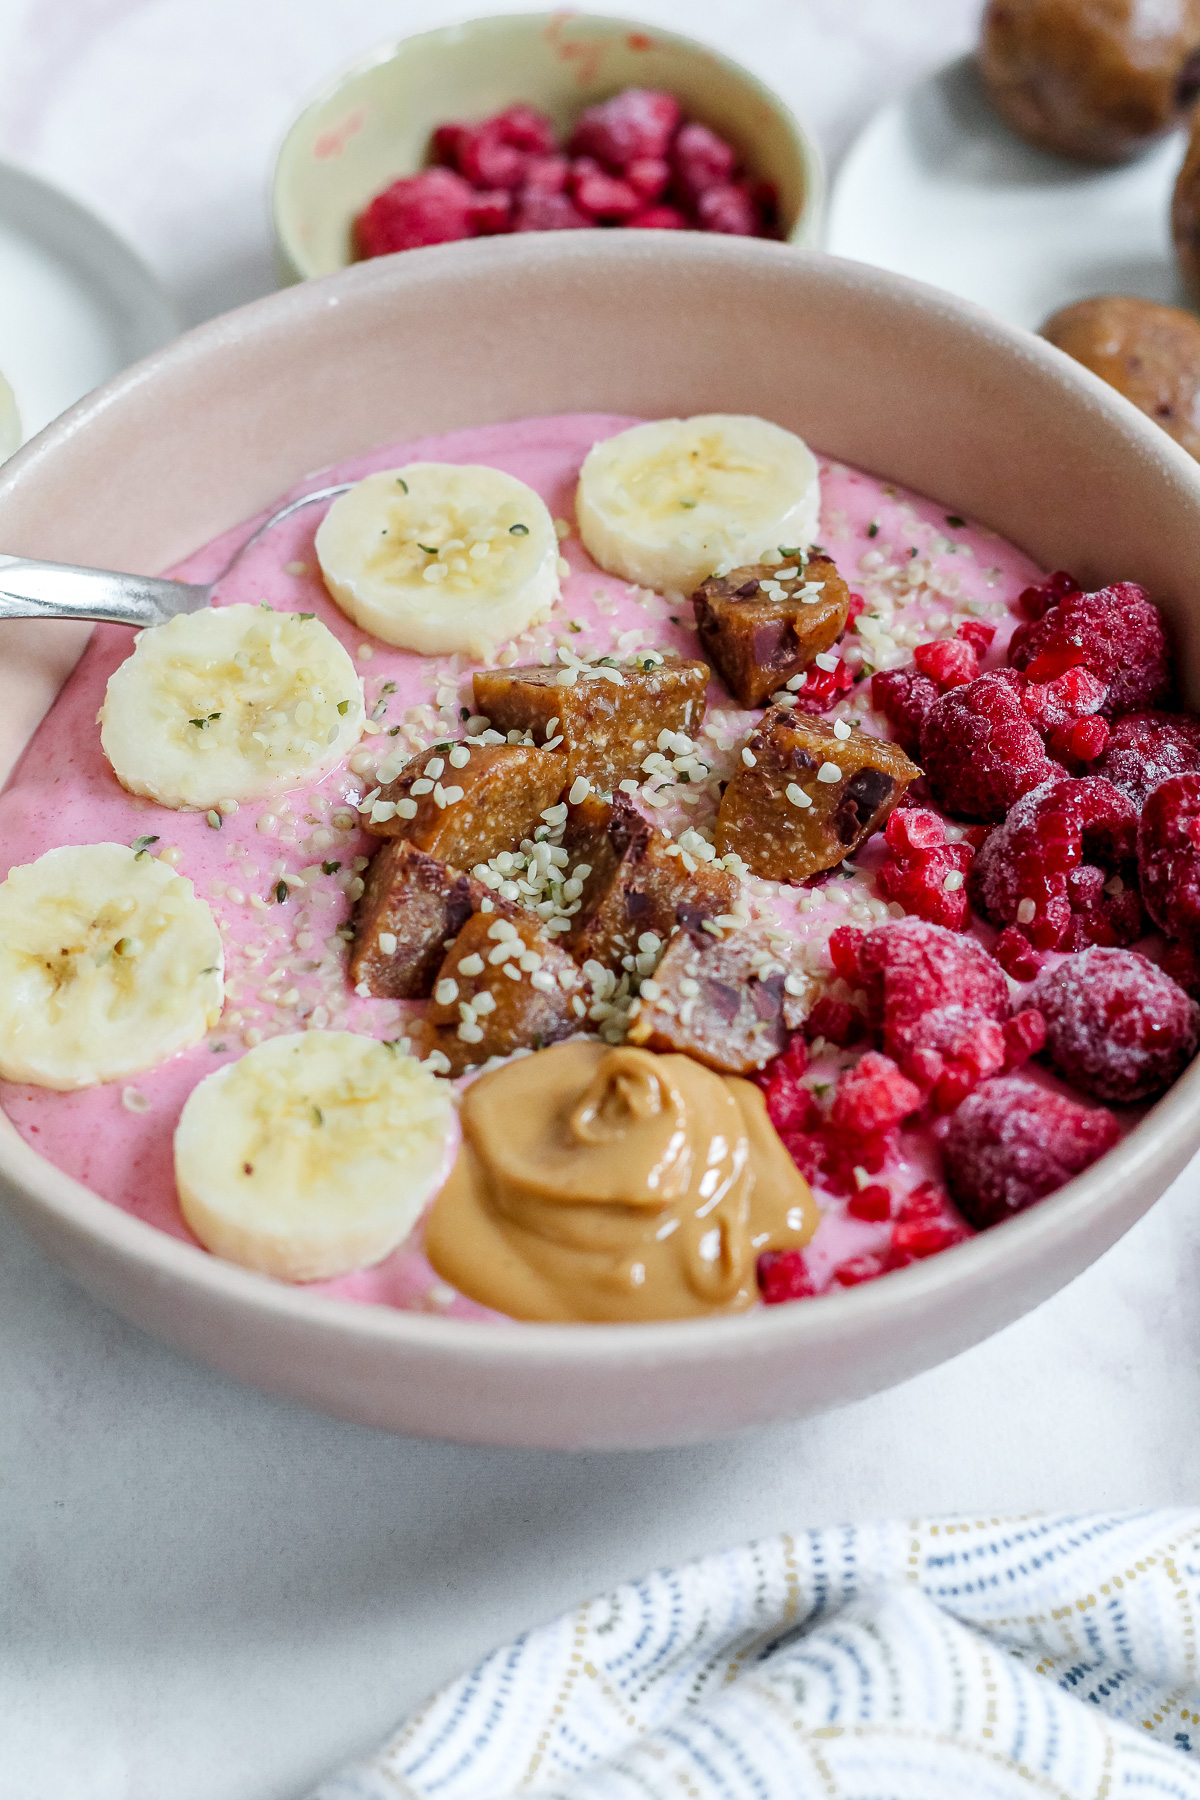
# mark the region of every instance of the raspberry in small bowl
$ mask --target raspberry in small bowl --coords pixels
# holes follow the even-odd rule
[[[668,31],[622,19],[560,13],[487,18],[410,37],[373,53],[339,75],[305,107],[290,129],[277,159],[272,198],[279,271],[286,282],[330,273],[356,260],[473,237],[568,229],[686,230],[771,237],[798,244],[815,241],[824,182],[819,151],[787,106],[749,72],[702,44]]]

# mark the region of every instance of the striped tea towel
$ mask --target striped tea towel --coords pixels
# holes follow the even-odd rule
[[[1200,1510],[1097,1516],[926,1520],[808,1531],[721,1553],[625,1586],[517,1639],[433,1696],[374,1756],[323,1783],[309,1800],[504,1800],[512,1794],[579,1800],[1067,1800],[1200,1800],[1200,1693],[1196,1636],[1200,1607]]]

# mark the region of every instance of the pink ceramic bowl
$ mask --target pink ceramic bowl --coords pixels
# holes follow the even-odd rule
[[[1200,696],[1200,468],[1125,401],[1054,349],[940,293],[865,267],[755,241],[595,232],[458,245],[381,260],[268,298],[193,332],[86,399],[18,454],[0,473],[0,548],[148,573],[160,570],[324,465],[405,436],[540,413],[589,410],[656,416],[722,410],[766,414],[834,456],[905,483],[1012,539],[1044,567],[1068,566],[1090,582],[1125,574],[1145,582],[1173,624],[1192,703]],[[324,1299],[225,1264],[124,1214],[45,1162],[0,1119],[0,1178],[14,1214],[92,1293],[159,1337],[251,1382],[351,1418],[405,1432],[498,1444],[592,1448],[682,1443],[835,1406],[897,1382],[966,1348],[1033,1308],[1095,1259],[1153,1203],[1200,1144],[1200,1062],[1112,1153],[1049,1201],[957,1248],[864,1287],[732,1319],[643,1326],[489,1326]],[[79,650],[71,627],[17,622],[0,627],[0,732],[6,769]]]

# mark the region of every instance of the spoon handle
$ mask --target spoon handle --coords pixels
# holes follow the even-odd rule
[[[10,556],[0,555],[0,619],[34,617],[106,621],[140,628],[160,624],[178,613],[194,611],[208,603],[210,590],[204,586]]]

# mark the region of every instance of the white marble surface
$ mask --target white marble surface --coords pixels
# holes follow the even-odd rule
[[[831,1417],[712,1447],[652,1454],[577,1457],[485,1451],[398,1440],[328,1420],[235,1386],[163,1350],[78,1294],[0,1214],[0,1800],[292,1800],[329,1767],[374,1741],[434,1684],[504,1637],[643,1567],[792,1525],[890,1513],[1161,1504],[1194,1499],[1200,1479],[1200,1308],[1195,1303],[1200,1233],[1194,1170],[1098,1265],[1036,1314],[943,1369]],[[383,36],[456,15],[435,0],[0,0],[1,154],[28,161],[96,206],[139,246],[196,319],[267,290],[271,281],[264,193],[271,150],[296,103],[327,69]],[[710,35],[800,101],[834,156],[874,104],[969,42],[977,0],[641,0],[640,14]]]

